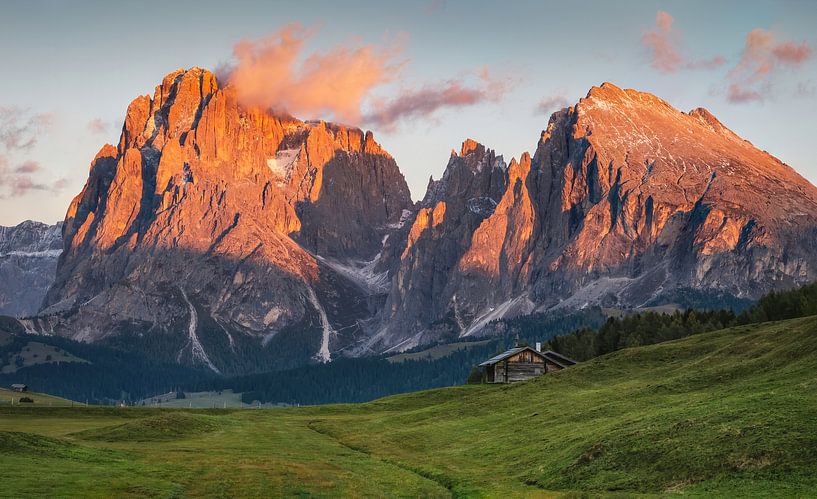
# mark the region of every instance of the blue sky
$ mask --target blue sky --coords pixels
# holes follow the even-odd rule
[[[429,176],[440,177],[451,149],[470,136],[509,158],[533,149],[550,113],[538,104],[578,100],[592,86],[609,80],[619,86],[653,92],[683,111],[704,106],[736,132],[791,165],[812,182],[817,182],[817,158],[811,144],[817,123],[817,62],[809,50],[817,46],[817,1],[709,1],[465,2],[433,0],[414,4],[388,4],[384,2],[123,2],[5,1],[0,19],[0,114],[0,126],[28,133],[24,142],[7,140],[0,153],[7,174],[0,176],[0,225],[12,225],[28,218],[52,222],[63,218],[71,198],[82,189],[91,159],[105,142],[116,142],[127,105],[136,95],[149,94],[165,74],[180,67],[215,67],[232,60],[233,46],[241,40],[259,40],[296,21],[315,33],[305,41],[303,56],[341,46],[399,47],[394,59],[402,68],[389,83],[373,87],[363,103],[394,101],[414,89],[436,90],[456,82],[475,89],[483,84],[476,75],[486,67],[502,89],[489,97],[460,107],[442,105],[431,113],[411,115],[388,126],[366,126],[399,163],[416,199],[422,197]],[[747,83],[754,74],[734,75],[746,48],[747,34],[760,27],[770,40],[770,47],[800,49],[797,61],[779,59],[772,70]],[[650,31],[663,35],[682,59],[670,73],[656,68],[643,36]],[[761,98],[732,103],[727,86],[738,80],[756,90]],[[662,33],[655,17],[660,10],[672,17],[671,31]],[[723,61],[709,68],[692,67],[717,56]]]

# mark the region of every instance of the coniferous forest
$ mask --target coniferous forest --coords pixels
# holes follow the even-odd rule
[[[552,315],[538,314],[494,321],[486,327],[491,339],[464,345],[439,358],[413,358],[397,361],[385,357],[341,358],[326,364],[314,364],[285,370],[232,377],[219,376],[209,371],[155,361],[143,356],[110,346],[74,342],[65,338],[27,335],[13,327],[14,321],[0,320],[0,328],[10,333],[10,341],[0,346],[0,366],[14,364],[22,348],[31,341],[52,345],[88,362],[39,364],[0,374],[0,387],[23,382],[38,391],[47,392],[76,400],[98,403],[135,402],[153,395],[175,391],[206,391],[231,389],[242,394],[244,403],[311,404],[366,401],[392,394],[462,384],[479,362],[518,343],[543,342],[543,347],[581,361],[622,349],[657,343],[742,324],[780,320],[817,314],[817,282],[795,290],[771,293],[737,315],[731,310],[684,310],[670,314],[653,312],[631,313],[606,319],[600,308],[591,308],[572,315]],[[430,348],[427,344],[418,351]]]

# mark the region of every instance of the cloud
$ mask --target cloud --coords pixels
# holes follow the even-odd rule
[[[45,181],[36,179],[32,174],[40,170],[39,165],[33,164],[37,166],[33,171],[29,171],[25,168],[27,162],[10,172],[5,164],[0,163],[0,198],[19,197],[26,195],[33,191],[41,191],[57,193],[66,187],[67,179],[60,179],[52,181]]]
[[[114,129],[116,125],[110,122],[106,122],[106,121],[100,118],[94,118],[88,122],[86,127],[89,132],[96,134],[104,134]]]
[[[23,131],[20,127],[5,128],[6,132],[11,129],[12,133],[0,140],[0,145],[3,149],[0,153],[0,198],[19,197],[34,191],[47,191],[56,193],[65,187],[65,180],[59,180],[54,182],[37,180],[34,175],[42,172],[41,164],[31,160],[24,160],[15,167],[9,167],[12,160],[9,154],[30,148],[36,140],[36,135],[27,136],[28,131]]]
[[[677,71],[683,63],[683,59],[677,47],[678,41],[677,36],[672,30],[673,19],[671,15],[663,11],[658,11],[656,17],[656,26],[642,35],[642,44],[647,48],[650,53],[650,63],[653,68],[662,72],[671,73]]]
[[[380,49],[366,45],[338,45],[323,53],[305,53],[304,44],[315,33],[296,24],[290,24],[262,40],[240,42],[233,47],[234,62],[222,70],[230,84],[235,87],[239,101],[245,105],[263,107],[300,116],[330,118],[353,123],[359,121],[363,102],[373,88],[393,81],[402,66],[396,59],[400,51],[394,47]]]
[[[446,7],[446,0],[430,0],[426,2],[423,8],[423,13],[427,16],[433,16],[435,15]]]
[[[777,45],[773,50],[774,55],[780,60],[792,64],[798,65],[809,59],[812,53],[811,47],[804,41],[799,44],[788,42]]]
[[[739,103],[749,102],[763,99],[763,94],[759,91],[746,88],[736,83],[734,83],[729,85],[727,92],[727,98],[730,102]]]
[[[744,47],[739,61],[728,73],[729,83],[727,93],[727,98],[730,102],[739,103],[764,100],[770,93],[771,83],[777,73],[785,69],[796,69],[812,56],[812,49],[806,42],[796,43],[787,41],[779,42],[776,35],[771,31],[760,28],[756,28],[747,34]]]
[[[712,57],[708,59],[704,59],[686,62],[685,67],[691,69],[715,69],[722,66],[726,63],[726,59],[719,55]]]
[[[557,94],[546,97],[539,101],[534,111],[534,115],[539,116],[544,115],[548,116],[554,112],[569,106],[571,104],[563,94]]]
[[[27,110],[16,107],[8,107],[0,106],[0,143],[4,146],[7,151],[29,150],[35,145],[39,138],[40,133],[47,129],[52,125],[53,119],[53,115],[44,113],[40,114],[32,114]]]
[[[443,109],[463,108],[486,102],[495,102],[501,99],[513,82],[494,78],[487,68],[482,68],[471,83],[467,81],[468,77],[443,81],[434,85],[425,85],[419,88],[405,89],[392,99],[377,99],[372,107],[376,110],[364,117],[363,121],[370,124],[394,129],[398,122],[422,118],[427,120]]]
[[[37,172],[41,169],[39,163],[29,160],[21,164],[16,168],[15,167],[14,173],[21,174],[28,174]]]
[[[673,28],[674,18],[668,13],[664,11],[657,11],[655,26],[642,34],[641,42],[648,52],[651,66],[658,71],[665,73],[674,73],[683,69],[714,69],[723,65],[727,61],[721,56],[714,56],[708,59],[696,60],[685,57],[682,51],[681,34]]]

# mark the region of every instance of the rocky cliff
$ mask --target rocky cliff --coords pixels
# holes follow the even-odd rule
[[[64,246],[54,283],[37,318],[22,322],[29,331],[103,342],[226,373],[278,368],[337,357],[406,349],[420,344],[478,334],[490,320],[540,311],[578,309],[590,304],[625,308],[683,302],[689,295],[755,298],[772,289],[790,287],[817,278],[817,189],[786,165],[731,132],[703,108],[683,113],[655,96],[606,84],[594,88],[577,104],[553,114],[534,152],[509,161],[471,139],[451,154],[443,177],[430,181],[425,196],[415,207],[395,162],[367,132],[336,124],[304,121],[238,105],[231,87],[221,87],[209,71],[193,69],[169,74],[153,93],[130,103],[118,146],[105,145],[92,163],[85,189],[71,203],[64,223]]]
[[[703,108],[683,113],[655,96],[606,84],[592,89],[578,104],[553,114],[532,158],[526,153],[506,167],[491,151],[468,140],[459,155],[452,156],[442,180],[432,183],[408,229],[401,255],[392,264],[394,278],[378,332],[366,346],[375,351],[390,348],[404,349],[434,339],[476,334],[483,325],[495,318],[565,307],[580,308],[592,303],[613,307],[637,307],[679,301],[685,289],[704,295],[756,298],[770,290],[794,286],[817,279],[817,254],[811,248],[817,240],[817,189],[785,164],[734,134]]]
[[[32,221],[25,221],[14,227],[0,227],[0,315],[21,316],[33,315],[39,310],[47,291],[54,280],[58,257],[62,251],[61,224],[49,225]]]
[[[196,68],[167,75],[152,96],[139,96],[129,106],[118,146],[105,145],[92,163],[86,187],[72,202],[65,219],[64,246],[55,282],[47,296],[41,318],[26,325],[31,329],[68,335],[76,339],[122,343],[222,372],[236,372],[259,367],[281,367],[314,359],[325,361],[364,334],[359,322],[368,318],[376,306],[375,293],[355,278],[379,250],[384,237],[412,205],[407,186],[393,159],[375,142],[371,133],[323,122],[307,123],[238,105],[232,88],[221,88],[212,73]]]

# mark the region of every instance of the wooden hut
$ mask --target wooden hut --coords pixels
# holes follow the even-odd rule
[[[26,392],[29,390],[28,389],[27,385],[23,384],[12,384],[11,387],[12,390],[18,392]]]
[[[549,372],[560,370],[575,364],[575,361],[550,350],[544,352],[529,346],[513,348],[481,363],[479,367],[483,369],[483,381],[487,383],[508,383],[526,380],[540,376]]]

